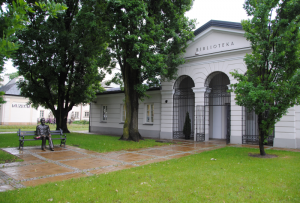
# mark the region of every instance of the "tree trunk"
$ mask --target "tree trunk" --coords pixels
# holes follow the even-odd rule
[[[123,128],[123,134],[120,139],[121,140],[128,140],[126,141],[132,140],[138,142],[141,138],[143,141],[143,139],[139,132],[138,127],[138,120],[139,98],[139,94],[134,90],[135,85],[139,83],[139,77],[138,70],[135,70],[130,67],[128,67],[123,74],[124,87],[125,95],[126,118]]]
[[[262,155],[262,156],[266,155],[264,148],[264,132],[262,128],[262,124],[263,116],[264,115],[260,114],[258,116],[259,135],[259,143],[260,155]]]
[[[68,131],[67,122],[67,116],[63,118],[56,118],[56,130],[62,129],[64,133],[70,133],[69,129]],[[59,123],[58,121],[59,119]]]
[[[68,113],[69,112],[65,113],[65,109],[61,108],[58,104],[58,109],[57,107],[55,118],[56,116],[56,130],[62,129],[64,133],[70,133],[69,129],[68,131],[67,122]]]

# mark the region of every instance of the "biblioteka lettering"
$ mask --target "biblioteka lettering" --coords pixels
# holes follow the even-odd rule
[[[232,46],[234,45],[234,42],[228,42],[224,43],[221,43],[208,46],[204,46],[199,48],[196,48],[196,52],[195,55],[199,55],[201,51],[204,51],[214,49],[223,47]]]

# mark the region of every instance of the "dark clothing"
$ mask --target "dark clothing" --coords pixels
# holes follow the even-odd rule
[[[36,134],[37,136],[41,136],[42,140],[42,150],[45,150],[46,140],[48,140],[50,149],[53,151],[54,145],[53,147],[53,143],[51,137],[50,129],[48,125],[38,125],[36,128]]]
[[[39,136],[48,136],[50,135],[51,137],[50,130],[50,129],[48,125],[38,125],[36,128],[36,135]]]

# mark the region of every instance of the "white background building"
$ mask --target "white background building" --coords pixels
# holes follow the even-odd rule
[[[1,104],[0,111],[0,125],[36,125],[38,120],[41,118],[54,118],[50,110],[43,107],[38,107],[38,109],[33,108],[32,106],[27,104],[30,99],[20,96],[20,91],[17,86],[17,81],[22,77],[15,78],[5,84],[6,81],[8,81],[8,75],[5,75],[4,80],[5,85],[0,88],[0,91],[5,91],[5,95],[2,96],[6,102],[5,104]],[[74,106],[72,110],[69,112],[68,119],[71,119],[71,116],[74,115],[75,120],[89,120],[89,104],[79,104],[81,105]]]

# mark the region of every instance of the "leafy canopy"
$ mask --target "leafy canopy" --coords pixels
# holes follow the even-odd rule
[[[109,57],[106,57],[107,49],[105,28],[106,24],[102,20],[104,5],[95,1],[86,1],[75,0],[71,1],[64,1],[68,8],[64,13],[57,14],[57,18],[46,18],[42,9],[37,8],[34,13],[29,14],[28,18],[29,22],[28,28],[17,34],[19,43],[22,45],[16,52],[14,60],[14,64],[18,66],[20,75],[24,76],[25,80],[19,84],[22,95],[29,98],[31,103],[36,106],[40,105],[50,109],[57,120],[57,125],[65,131],[68,131],[65,125],[68,112],[77,104],[90,102],[95,98],[95,94],[103,89],[100,84],[104,76],[103,74],[99,73],[99,67],[104,67],[109,65]]]
[[[117,74],[112,81],[117,83],[121,83],[125,81],[125,75],[126,69],[131,68],[139,71],[137,84],[135,85],[135,89],[139,94],[141,99],[145,92],[148,88],[160,84],[161,78],[174,79],[176,75],[178,65],[183,64],[185,59],[181,58],[187,46],[187,42],[193,38],[194,20],[189,20],[183,14],[190,9],[192,4],[192,0],[177,1],[151,0],[142,1],[134,0],[121,1],[115,0],[109,0],[107,8],[107,14],[110,22],[109,33],[111,40],[108,46],[112,49],[111,57],[117,60],[120,66],[121,74]]]
[[[250,111],[254,111],[260,117],[259,126],[265,139],[272,131],[276,122],[278,122],[283,115],[287,113],[288,108],[299,105],[300,99],[300,36],[299,32],[300,22],[300,0],[247,0],[244,5],[248,15],[253,17],[251,20],[243,20],[242,25],[245,32],[245,37],[251,42],[252,54],[247,54],[244,60],[247,66],[247,71],[245,75],[241,74],[236,71],[231,74],[237,79],[238,83],[231,85],[236,96],[237,105],[244,106]]]
[[[19,45],[13,42],[14,35],[18,30],[22,30],[26,28],[26,25],[28,21],[28,12],[34,13],[34,7],[38,7],[47,15],[51,16],[56,17],[57,13],[61,12],[67,8],[64,4],[59,3],[55,3],[55,1],[46,1],[38,3],[39,2],[32,3],[28,3],[23,0],[18,0],[14,1],[1,1],[0,14],[0,66],[3,71],[4,59],[6,58],[10,58],[14,52],[18,49]]]

